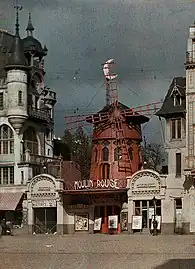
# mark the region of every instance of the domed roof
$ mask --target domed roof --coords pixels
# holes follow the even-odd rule
[[[38,56],[45,56],[47,55],[47,51],[45,47],[43,49],[41,43],[36,39],[32,36],[28,36],[23,39],[24,51],[25,53],[30,52],[35,52],[35,55]]]
[[[29,13],[29,15],[28,24],[26,29],[27,33],[27,38],[26,36],[23,40],[24,49],[24,53],[32,52],[38,57],[42,57],[47,55],[47,49],[45,45],[43,49],[41,43],[35,38],[33,36],[34,27],[33,27],[31,19],[31,13]]]

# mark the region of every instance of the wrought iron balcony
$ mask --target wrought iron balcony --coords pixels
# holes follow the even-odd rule
[[[29,117],[30,117],[41,120],[48,122],[51,122],[52,120],[50,111],[44,109],[40,109],[32,107],[33,106],[28,106],[28,113]]]
[[[39,155],[29,154],[27,151],[26,154],[22,154],[21,157],[20,165],[24,164],[28,164],[32,166],[33,168],[33,176],[37,175],[38,174],[45,173],[50,174],[57,178],[61,178],[61,170],[63,163],[62,165],[62,160],[58,158],[47,157]]]

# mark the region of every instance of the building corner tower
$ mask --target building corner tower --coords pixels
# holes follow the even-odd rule
[[[7,75],[7,92],[8,108],[7,113],[8,119],[11,124],[15,130],[18,135],[24,122],[28,118],[27,109],[27,64],[26,59],[24,54],[23,43],[20,37],[19,32],[19,20],[18,16],[19,8],[21,11],[21,7],[17,6],[16,9],[16,22],[15,37],[13,43],[12,52],[7,64],[5,68]]]

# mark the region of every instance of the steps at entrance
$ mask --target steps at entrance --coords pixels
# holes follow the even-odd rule
[[[145,235],[149,235],[150,234],[150,230],[147,228],[143,228],[141,233]]]

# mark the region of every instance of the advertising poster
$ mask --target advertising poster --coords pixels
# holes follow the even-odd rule
[[[108,228],[111,229],[117,229],[118,225],[118,215],[114,215],[112,216],[108,216]]]
[[[132,219],[132,230],[141,230],[142,228],[142,216],[133,216]]]
[[[96,218],[94,221],[94,231],[100,231],[101,229],[102,218]]]
[[[88,214],[78,214],[76,215],[75,216],[75,231],[88,231],[89,227],[88,226]]]

